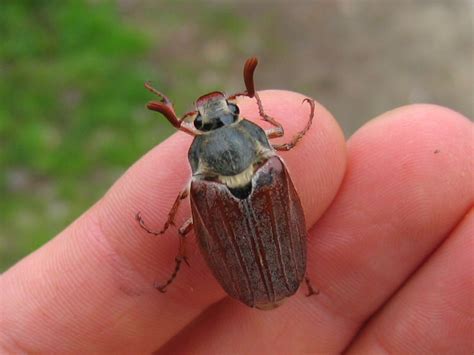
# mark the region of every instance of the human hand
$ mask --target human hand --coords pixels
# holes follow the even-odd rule
[[[316,104],[315,120],[311,129],[294,150],[282,154],[302,201],[309,231],[308,274],[321,293],[308,298],[299,292],[274,311],[261,311],[249,308],[227,297],[197,251],[190,254],[191,268],[184,267],[165,295],[152,288],[154,281],[165,281],[172,271],[178,243],[176,229],[170,228],[164,236],[153,237],[141,230],[133,216],[141,210],[149,226],[161,227],[176,196],[190,178],[186,156],[191,138],[179,132],[148,153],[126,172],[100,201],[51,241],[4,273],[0,279],[0,344],[6,352],[105,352],[136,353],[156,351],[163,354],[212,353],[339,353],[345,349],[349,352],[436,353],[470,353],[474,350],[472,317],[474,293],[472,259],[474,227],[473,194],[473,124],[459,114],[444,108],[430,105],[407,106],[386,113],[365,125],[345,143],[337,123],[325,109]],[[300,95],[279,91],[264,91],[261,96],[267,112],[282,121],[288,138],[304,125],[308,110]],[[255,101],[242,98],[241,114],[258,121]],[[178,224],[191,215],[186,202],[178,215]]]

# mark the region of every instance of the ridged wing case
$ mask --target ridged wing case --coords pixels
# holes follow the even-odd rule
[[[306,227],[301,203],[284,163],[278,156],[272,156],[255,173],[252,180],[252,192],[246,199],[235,198],[226,186],[218,182],[192,179],[190,193],[193,221],[200,249],[215,277],[228,294],[249,306],[264,309],[270,309],[276,307],[287,297],[295,293],[304,277],[306,268]]]

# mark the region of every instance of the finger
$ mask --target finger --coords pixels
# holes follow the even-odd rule
[[[371,320],[349,349],[349,353],[367,354],[368,352],[432,354],[450,353],[457,354],[472,354],[474,350],[474,340],[472,336],[474,329],[473,319],[474,303],[474,270],[472,266],[472,252],[474,248],[474,210],[472,209],[436,252],[416,273],[388,304],[383,307],[376,317]]]
[[[161,238],[151,237],[139,227],[133,216],[140,210],[148,225],[161,227],[176,196],[189,180],[190,170],[186,161],[186,155],[191,139],[183,134],[176,134],[139,160],[111,189],[104,198],[56,238],[7,272],[1,280],[2,306],[5,311],[2,328],[8,330],[9,344],[20,345],[28,351],[41,351],[70,352],[79,350],[134,352],[149,351],[164,343],[210,305],[225,296],[224,292],[212,277],[201,256],[195,253],[190,255],[191,270],[185,268],[165,295],[152,288],[154,281],[167,279],[172,271],[174,258],[177,252],[176,230],[171,229]],[[300,193],[309,226],[319,217],[331,202],[342,180],[345,164],[345,144],[339,126],[325,109],[316,105],[315,125],[293,151],[283,154],[297,189]],[[303,95],[280,91],[267,91],[260,94],[267,112],[280,119],[287,129],[288,136],[305,126],[310,106],[302,103]],[[243,115],[254,119],[258,117],[256,104],[249,99],[243,99],[241,109]],[[189,206],[185,202],[178,216],[178,223],[189,217]]]
[[[308,272],[320,292],[316,297],[292,297],[286,304],[271,312],[265,313],[237,307],[234,302],[227,300],[215,307],[220,311],[207,312],[163,348],[163,353],[210,353],[205,350],[211,348],[213,353],[222,353],[237,346],[244,352],[264,353],[270,349],[277,349],[283,353],[339,353],[345,348],[361,326],[403,283],[448,234],[472,204],[472,166],[471,123],[455,112],[437,106],[418,105],[401,108],[387,113],[361,128],[349,141],[347,173],[338,195],[322,218],[310,232],[309,261]]]

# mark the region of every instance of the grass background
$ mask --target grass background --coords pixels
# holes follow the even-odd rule
[[[0,272],[45,243],[97,200],[127,167],[173,131],[166,122],[144,108],[151,95],[143,89],[143,81],[150,80],[174,101],[178,113],[189,110],[194,99],[204,93],[218,89],[231,93],[242,89],[241,68],[246,57],[256,55],[262,60],[256,74],[259,88],[284,88],[301,92],[314,97],[333,112],[348,135],[370,118],[396,106],[420,101],[444,104],[473,117],[473,3],[469,1],[348,1],[208,2],[132,0],[113,1],[5,0],[0,3]]]

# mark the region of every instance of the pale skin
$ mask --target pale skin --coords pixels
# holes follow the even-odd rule
[[[192,138],[184,133],[177,133],[145,155],[124,174],[98,202],[55,238],[4,273],[0,279],[0,352],[88,353],[94,352],[145,353],[156,351],[161,354],[288,353],[459,353],[473,353],[474,270],[472,258],[474,229],[473,154],[473,124],[459,113],[435,105],[412,105],[388,112],[366,124],[346,142],[337,123],[329,112],[317,104],[312,128],[293,150],[282,153],[302,201],[308,228],[308,274],[320,294],[305,298],[304,288],[272,312],[254,310],[228,298],[212,276],[197,248],[191,231],[188,258],[191,268],[183,265],[179,275],[164,295],[153,288],[154,281],[166,281],[173,268],[178,246],[177,230],[173,226],[162,236],[152,237],[138,225],[134,215],[140,210],[150,226],[162,227],[175,198],[190,179],[186,156]],[[279,120],[286,129],[285,137],[275,140],[281,143],[304,125],[309,110],[301,95],[282,91],[265,91],[260,93],[267,112]],[[257,108],[253,99],[241,98],[242,115],[258,121]],[[190,216],[189,204],[185,200],[177,214],[177,227]]]

